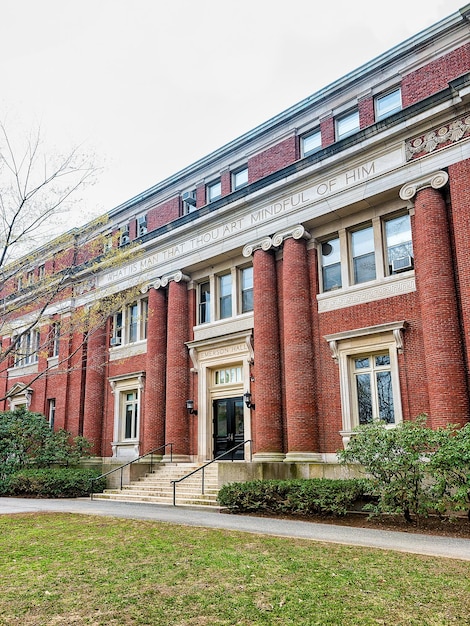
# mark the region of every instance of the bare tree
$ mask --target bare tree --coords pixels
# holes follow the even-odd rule
[[[136,297],[132,292],[104,297],[95,295],[94,277],[97,271],[122,263],[131,255],[137,255],[136,246],[131,244],[123,247],[117,245],[118,233],[110,233],[106,215],[92,221],[80,228],[73,228],[59,235],[72,209],[77,206],[79,192],[95,178],[96,170],[90,158],[76,149],[64,157],[46,154],[42,150],[39,132],[31,136],[20,149],[14,145],[4,125],[0,124],[0,338],[4,338],[0,346],[0,376],[5,377],[8,369],[13,364],[25,363],[49,352],[51,343],[67,336],[82,336],[84,341],[127,301]],[[44,332],[47,321],[61,316],[63,301],[67,301],[67,316],[58,323],[50,324],[51,332]],[[47,368],[30,376],[29,385],[46,373]],[[55,368],[70,366],[70,355],[66,362],[53,364]],[[80,350],[80,342],[73,350]]]

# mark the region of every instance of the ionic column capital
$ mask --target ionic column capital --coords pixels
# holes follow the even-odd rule
[[[399,195],[402,200],[409,200],[413,199],[417,192],[425,188],[429,188],[438,189],[444,187],[448,181],[448,176],[447,172],[441,170],[419,178],[404,185],[400,190]]]
[[[157,278],[151,282],[146,284],[142,286],[141,291],[143,293],[147,293],[151,288],[158,289],[162,287],[166,287],[170,281],[178,282],[190,282],[190,277],[184,274],[179,270],[165,275],[161,277]]]
[[[311,236],[308,232],[303,225],[297,225],[285,230],[277,232],[272,238],[273,246],[278,247],[287,239],[292,238],[297,240],[300,239],[310,240]]]
[[[243,256],[246,257],[252,256],[255,251],[261,249],[267,251],[273,247],[272,237],[266,237],[261,240],[245,245],[242,252]]]

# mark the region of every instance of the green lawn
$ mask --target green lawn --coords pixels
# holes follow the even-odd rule
[[[162,523],[68,514],[0,515],[0,624],[28,626],[117,626],[140,625],[154,626],[279,625],[321,625],[362,626],[383,624],[388,626],[470,624],[470,562],[458,561],[290,539],[172,525]]]

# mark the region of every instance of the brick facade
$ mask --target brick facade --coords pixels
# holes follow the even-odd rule
[[[24,404],[46,415],[55,408],[54,426],[92,439],[95,458],[118,463],[157,448],[167,461],[171,442],[176,461],[211,460],[219,441],[251,440],[255,463],[312,466],[335,464],[336,454],[358,424],[380,416],[392,425],[426,412],[431,427],[469,422],[470,304],[470,183],[470,45],[465,42],[468,15],[460,12],[380,57],[113,211],[96,237],[115,235],[112,246],[127,249],[118,234],[127,230],[136,250],[113,267],[103,267],[93,241],[80,246],[81,233],[73,233],[67,248],[52,243],[25,260],[1,289],[5,314],[1,351],[18,342],[0,372],[1,410]],[[26,323],[43,300],[35,296],[40,280],[39,262],[48,277],[68,271],[66,287],[43,308],[34,337]],[[68,332],[73,312],[85,318],[90,304],[103,298],[123,297],[122,307],[89,332],[78,324]],[[336,118],[357,107],[360,125],[338,143],[335,136]],[[376,97],[400,91],[402,104],[376,120]],[[321,146],[304,151],[304,138],[320,128]],[[206,184],[221,179],[221,196],[208,203]],[[54,324],[60,322],[62,330],[57,354],[50,353]],[[247,167],[248,180],[232,189],[233,174]],[[145,218],[145,232],[138,232],[138,218]],[[239,456],[247,461],[249,448],[246,443]],[[34,355],[30,350],[35,340],[41,344]],[[24,283],[33,271],[33,286]],[[248,391],[252,403],[242,401]]]

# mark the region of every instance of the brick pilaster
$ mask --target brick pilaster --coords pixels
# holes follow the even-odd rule
[[[148,302],[147,343],[144,422],[143,427],[143,448],[144,453],[164,445],[165,441],[165,408],[166,386],[166,361],[167,339],[167,313],[166,290],[151,287],[149,291]],[[162,449],[162,455],[166,452]]]
[[[415,195],[414,244],[416,285],[421,309],[426,372],[428,380],[430,413],[430,425],[435,428],[451,424],[464,424],[468,419],[469,411],[466,378],[458,314],[453,262],[450,241],[449,226],[445,201],[438,187],[430,183],[432,187],[422,184]],[[446,180],[446,176],[443,172],[440,187]]]
[[[314,396],[313,344],[310,309],[310,297],[306,242],[300,238],[287,238],[284,243],[283,268],[283,294],[285,377],[288,449],[286,461],[314,459],[318,450],[317,431]]]
[[[275,257],[272,252],[259,249],[253,253],[254,290],[254,326],[255,330],[254,345],[255,364],[254,369],[256,384],[255,410],[252,414],[253,425],[255,460],[280,460],[284,458],[283,449],[281,375],[279,321],[277,305],[278,300]]]
[[[106,324],[94,330],[89,336],[87,343],[87,358],[86,363],[85,386],[86,391],[84,399],[83,435],[94,444],[91,453],[95,455],[102,455],[102,431],[104,400],[105,384],[106,346],[107,341]]]
[[[173,453],[176,460],[185,461],[189,460],[190,446],[189,419],[186,407],[189,390],[189,373],[188,352],[185,342],[189,340],[188,315],[188,293],[186,283],[170,279],[168,286],[168,317],[166,378],[167,382],[165,434],[165,442],[174,444]]]

